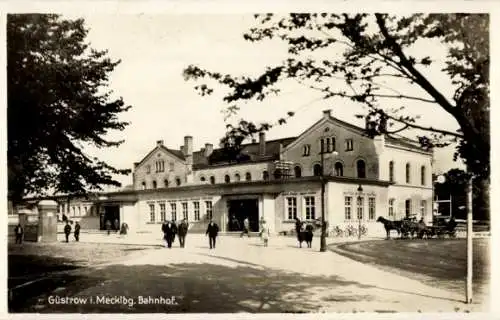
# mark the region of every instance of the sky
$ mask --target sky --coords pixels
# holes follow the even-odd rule
[[[148,14],[94,15],[64,15],[68,18],[83,17],[89,30],[88,40],[94,49],[108,49],[110,58],[121,59],[121,63],[110,76],[109,88],[132,107],[127,113],[121,114],[120,119],[132,122],[124,131],[112,133],[109,137],[126,140],[120,147],[100,150],[88,148],[88,152],[120,168],[133,168],[133,163],[139,161],[161,140],[169,147],[177,149],[183,144],[183,136],[193,135],[194,150],[199,150],[206,143],[217,145],[225,130],[222,95],[223,91],[217,91],[211,96],[202,97],[193,89],[197,82],[184,80],[183,71],[188,65],[193,64],[214,71],[236,75],[256,75],[263,71],[265,66],[278,64],[287,57],[286,45],[278,41],[267,41],[263,43],[246,42],[241,35],[256,23],[251,14]],[[262,102],[251,102],[240,105],[241,111],[233,121],[243,118],[259,122],[275,122],[289,111],[297,113],[286,125],[274,127],[267,134],[267,140],[299,135],[321,117],[322,110],[331,109],[334,117],[362,126],[363,122],[353,116],[363,110],[360,106],[342,99],[322,100],[319,94],[294,82],[288,82],[282,85],[282,93],[278,96],[267,99]],[[421,124],[455,131],[458,127],[456,121],[437,106],[424,103],[412,103],[407,106],[411,112],[422,116]],[[442,172],[462,164],[452,161],[453,147],[435,152],[435,171]],[[453,89],[448,78],[438,68],[423,71],[439,89],[450,96]],[[445,61],[444,47],[422,42],[413,53],[424,56],[430,54],[439,61]],[[125,185],[130,184],[133,178],[128,176],[116,178]],[[413,89],[407,92],[425,97],[421,91]]]

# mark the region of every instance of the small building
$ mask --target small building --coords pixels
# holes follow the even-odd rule
[[[432,221],[432,151],[423,150],[416,141],[389,135],[374,137],[367,136],[364,129],[332,117],[327,109],[320,119],[299,136],[267,141],[264,133],[260,133],[259,140],[243,145],[241,153],[236,157],[230,157],[221,149],[216,149],[208,142],[201,150],[193,151],[193,137],[187,135],[179,149],[166,147],[161,139],[139,162],[134,163],[132,186],[122,191],[99,194],[87,199],[56,197],[60,204],[60,214],[89,221],[88,227],[103,229],[107,220],[128,223],[131,232],[157,232],[162,221],[187,219],[192,225],[192,232],[205,230],[208,221],[212,219],[219,224],[223,232],[240,231],[245,216],[249,218],[251,231],[258,231],[260,219],[264,218],[274,233],[294,229],[294,218],[309,221],[321,218],[323,209],[330,228],[337,226],[344,228],[350,225],[357,226],[359,219],[367,228],[369,233],[382,234],[382,225],[376,223],[377,216],[382,216],[392,220],[408,216],[422,217],[427,222]]]

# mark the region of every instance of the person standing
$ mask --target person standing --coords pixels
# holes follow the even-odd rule
[[[128,231],[129,228],[127,223],[123,222],[125,223],[122,223],[120,231],[120,235],[126,235]]]
[[[212,220],[210,220],[210,222],[208,225],[206,233],[209,237],[209,241],[210,249],[215,249],[216,243],[216,239],[218,234],[219,228],[217,224]]]
[[[15,236],[15,241],[16,245],[17,243],[22,244],[23,240],[24,230],[20,223],[14,228]]]
[[[162,225],[162,231],[164,234],[164,239],[166,242],[166,247],[170,248],[172,247],[172,243],[175,236],[174,224],[170,221],[166,222]]]
[[[115,233],[118,233],[119,229],[120,229],[119,220],[117,219],[114,220],[114,225]]]
[[[247,216],[244,220],[243,224],[244,224],[242,233],[240,234],[240,238],[243,237],[244,234],[247,234],[248,237],[250,237],[249,230],[249,220]]]
[[[105,227],[107,231],[107,234],[110,235],[111,229],[111,222],[110,220],[106,220]]]
[[[183,248],[185,247],[185,240],[189,226],[188,221],[187,223],[186,219],[183,219],[178,228],[178,236],[180,244],[180,247]]]
[[[66,221],[66,226],[65,224],[64,231],[67,244],[69,242],[69,238],[71,231],[71,226],[69,225],[69,221]]]
[[[260,236],[264,243],[264,246],[267,247],[268,245],[269,238],[270,234],[270,232],[269,228],[264,220],[262,220],[261,223],[261,227]]]
[[[75,241],[79,242],[77,241],[79,241],[80,229],[81,227],[78,221],[75,224],[74,231],[74,233]]]

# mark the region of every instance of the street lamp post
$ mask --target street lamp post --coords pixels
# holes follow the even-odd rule
[[[321,226],[320,247],[320,252],[326,252],[326,239],[325,216],[325,187],[324,164],[324,146],[322,142],[321,147],[320,153],[321,161],[321,177],[320,175],[321,183]]]
[[[360,183],[357,190],[358,192],[358,205],[362,206],[360,211],[358,206],[358,213],[357,211],[358,217],[358,240],[361,240],[361,230],[362,228],[361,223],[363,211],[362,210],[363,206],[362,199],[362,195],[363,189]],[[359,214],[360,212],[361,214],[361,215]]]

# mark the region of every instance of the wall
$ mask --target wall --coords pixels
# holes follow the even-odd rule
[[[162,147],[157,146],[140,165],[135,168],[133,173],[134,189],[137,190],[143,190],[142,183],[146,181],[146,189],[153,189],[152,182],[157,181],[157,188],[164,188],[165,186],[164,180],[167,179],[169,183],[169,186],[176,186],[176,177],[181,178],[181,185],[186,184],[186,174],[187,170],[185,162],[167,151]],[[165,164],[164,167],[164,172],[156,172],[156,167],[155,163],[159,160],[163,160]],[[150,174],[147,173],[147,166],[150,166]],[[173,170],[171,170],[170,163],[173,163]]]
[[[213,176],[215,177],[215,183],[224,183],[224,178],[227,173],[230,177],[232,182],[236,182],[235,175],[237,172],[240,176],[240,181],[246,181],[245,176],[247,172],[250,172],[251,174],[252,181],[261,180],[263,179],[262,176],[263,171],[267,170],[270,176],[270,179],[272,179],[273,166],[273,162],[260,162],[258,163],[238,164],[227,166],[217,167],[213,167],[194,171],[194,179],[193,184],[210,184],[210,177]],[[201,182],[201,177],[205,177],[205,182]]]
[[[358,159],[364,160],[366,167],[366,177],[370,179],[378,179],[378,160],[375,145],[373,139],[362,136],[356,131],[342,126],[333,120],[329,119],[325,119],[314,126],[286,148],[283,153],[283,159],[293,162],[301,167],[303,176],[312,176],[314,163],[321,164],[320,147],[320,137],[335,137],[337,156],[330,154],[324,154],[325,174],[333,174],[334,164],[338,161],[343,164],[343,175],[347,177],[357,177],[357,170],[356,163]],[[345,139],[353,139],[353,151],[345,151]],[[303,156],[303,147],[307,144],[311,144],[310,156]],[[327,133],[324,129],[328,129]]]
[[[422,217],[421,213],[420,204],[421,199],[426,201],[424,221],[428,224],[432,224],[432,188],[428,187],[417,187],[395,186],[389,186],[389,192],[388,199],[395,198],[395,215],[394,219],[397,220],[402,219],[405,215],[405,199],[411,199],[411,208],[412,214],[416,214],[418,220]]]

